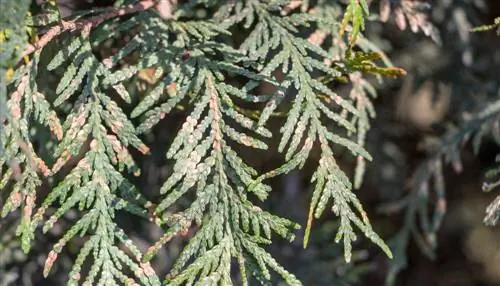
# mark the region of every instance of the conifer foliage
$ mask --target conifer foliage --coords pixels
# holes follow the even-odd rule
[[[373,158],[365,149],[366,136],[376,112],[372,101],[377,92],[364,76],[395,77],[404,75],[406,71],[392,66],[386,56],[362,34],[370,14],[369,0],[329,1],[234,0],[230,1],[124,0],[110,1],[113,5],[80,12],[63,18],[54,0],[38,4],[24,1],[2,1],[0,44],[0,182],[2,217],[21,215],[17,231],[24,252],[29,252],[36,237],[57,228],[64,228],[46,258],[43,275],[48,276],[57,264],[59,255],[70,244],[78,244],[79,249],[67,278],[67,285],[219,285],[246,284],[256,281],[268,286],[279,278],[290,285],[303,285],[268,252],[268,245],[278,237],[293,241],[302,224],[305,232],[303,246],[307,246],[314,218],[320,218],[327,208],[340,220],[332,241],[342,242],[345,261],[351,261],[353,243],[359,235],[366,236],[391,258],[391,250],[373,228],[363,207],[354,190],[361,186],[367,162]],[[315,167],[309,214],[307,222],[293,222],[261,207],[272,189],[265,180],[300,169],[311,160]],[[170,121],[174,114],[184,120],[165,150],[169,172],[158,194],[151,198],[135,182],[144,174],[139,160],[152,154],[145,140],[162,121]],[[142,218],[145,224],[155,224],[163,230],[161,237],[144,252],[120,225],[118,217],[124,213]],[[178,237],[185,237],[186,242],[165,278],[160,277],[150,263],[160,249]],[[275,147],[284,155],[281,167],[263,172],[251,166],[240,150],[268,150]],[[443,192],[440,158],[452,147],[437,151],[433,172],[438,194]],[[355,175],[343,171],[338,162],[342,150],[356,157]],[[485,221],[493,225],[498,218],[498,202],[493,202]],[[276,117],[284,120],[278,134],[273,134],[269,125]],[[439,205],[430,230],[436,231],[441,215]],[[422,22],[416,23],[408,16],[411,23],[432,34],[431,28]],[[388,19],[388,1],[382,1],[383,21]],[[336,92],[340,85],[351,88],[346,94]],[[489,119],[494,110],[472,122]]]

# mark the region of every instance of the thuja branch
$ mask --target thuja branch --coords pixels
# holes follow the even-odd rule
[[[391,263],[387,277],[388,285],[392,285],[397,274],[403,269],[407,267],[407,256],[406,251],[409,241],[413,237],[425,254],[431,258],[435,258],[435,249],[437,245],[436,236],[446,211],[447,205],[445,194],[445,184],[443,180],[443,165],[447,163],[451,164],[457,173],[463,169],[459,153],[463,144],[470,140],[477,153],[482,135],[481,129],[497,121],[500,111],[500,101],[496,100],[485,104],[482,110],[469,118],[456,129],[444,135],[435,145],[429,156],[416,170],[411,183],[412,187],[411,193],[402,200],[384,206],[382,210],[387,213],[392,213],[406,207],[404,223],[403,227],[391,241],[396,258]],[[434,210],[432,214],[427,207],[434,204]],[[482,188],[487,190],[487,182]],[[429,194],[433,191],[434,195]]]
[[[51,28],[36,42],[27,46],[23,53],[21,58],[27,56],[36,51],[41,49],[54,38],[64,32],[68,31],[83,30],[84,33],[88,34],[90,30],[107,20],[117,17],[144,11],[148,10],[156,6],[156,8],[160,11],[163,18],[171,18],[171,10],[170,1],[163,1],[145,0],[133,5],[121,8],[111,8],[109,12],[101,14],[85,19],[73,21],[61,21],[61,23]],[[168,6],[168,9],[164,8]]]

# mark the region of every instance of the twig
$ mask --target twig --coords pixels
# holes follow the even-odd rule
[[[94,16],[87,19],[72,21],[61,21],[60,24],[49,29],[36,43],[28,45],[22,55],[22,58],[36,51],[41,49],[54,38],[64,32],[68,31],[81,30],[83,29],[85,33],[89,33],[91,29],[97,26],[103,22],[112,18],[129,14],[145,11],[153,7],[157,4],[157,1],[151,0],[145,0],[133,5],[117,9],[115,8],[109,12]]]
[[[288,4],[284,6],[281,12],[282,17],[287,15],[291,13],[290,12],[299,7],[302,5],[302,0],[293,0]]]

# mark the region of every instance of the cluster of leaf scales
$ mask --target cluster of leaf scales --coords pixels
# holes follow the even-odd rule
[[[231,284],[232,261],[238,261],[242,283],[248,283],[250,275],[264,284],[271,282],[270,270],[277,272],[289,285],[300,285],[299,281],[282,267],[262,246],[271,243],[272,233],[291,240],[297,224],[262,210],[251,201],[252,196],[264,201],[271,189],[263,180],[303,166],[315,144],[320,148],[320,160],[312,180],[315,184],[305,242],[309,234],[312,216],[319,217],[328,204],[341,221],[336,240],[343,239],[346,261],[350,260],[352,241],[356,239],[355,226],[390,255],[390,251],[372,228],[347,175],[339,168],[334,155],[334,145],[344,146],[360,160],[372,158],[362,147],[372,107],[363,90],[370,87],[354,71],[364,69],[342,61],[332,62],[336,55],[304,35],[303,29],[322,25],[322,21],[311,12],[288,13],[285,1],[233,1],[215,4],[218,11],[214,20],[177,20],[189,14],[190,5],[180,6],[172,19],[165,20],[152,10],[132,15],[125,20],[118,17],[78,34],[56,36],[60,50],[44,68],[39,62],[41,50],[34,53],[28,63],[19,69],[11,85],[14,91],[7,102],[11,118],[1,134],[7,154],[0,158],[2,189],[8,185],[12,190],[3,210],[4,215],[23,205],[23,217],[19,232],[26,252],[40,221],[45,232],[71,210],[78,209],[81,214],[69,227],[49,254],[45,265],[44,276],[48,274],[59,253],[77,235],[86,237],[69,276],[69,283],[101,284],[138,283],[157,286],[160,281],[147,261],[174,236],[193,233],[167,277],[168,285],[201,284]],[[166,154],[173,163],[172,171],[161,189],[162,199],[156,205],[146,200],[123,173],[141,174],[129,151],[132,147],[147,155],[149,151],[138,136],[148,131],[175,108],[190,111]],[[279,150],[285,153],[286,162],[279,168],[262,175],[244,162],[235,149],[237,145],[258,149],[268,149],[264,140],[272,135],[264,125],[279,107],[285,110],[286,119],[281,131]],[[115,222],[117,211],[126,211],[153,221],[166,229],[164,236],[143,255]],[[54,162],[51,167],[36,155],[27,129],[35,121],[48,127],[58,141],[53,153]],[[342,34],[351,24],[350,40],[344,47],[355,44],[367,13],[366,2],[351,0],[342,21],[336,23],[336,41],[343,41]],[[153,85],[128,117],[111,94],[116,92],[126,104],[132,102],[128,87],[144,69],[154,70]],[[61,73],[54,100],[49,102],[37,88],[37,73],[40,68]],[[103,59],[96,56],[92,49],[129,33],[134,30],[133,37],[115,53]],[[325,78],[336,79],[341,77],[349,73],[354,86],[350,97],[342,97],[333,91]],[[221,41],[233,26],[248,32],[238,50]],[[35,213],[36,192],[44,179],[60,178]],[[168,210],[187,193],[194,194],[192,202],[182,211],[171,214]],[[256,89],[262,81],[275,85],[277,92],[269,95],[256,95]],[[240,107],[243,102],[265,105],[256,118]],[[276,80],[273,75],[278,68],[287,76],[282,80]],[[82,274],[82,266],[92,256],[90,269]],[[352,133],[358,133],[357,143],[349,138]],[[140,125],[135,126],[131,120],[139,116]]]
[[[309,220],[304,243],[306,246],[309,233],[312,215],[319,217],[329,202],[333,201],[332,211],[341,218],[341,226],[337,234],[337,241],[343,238],[346,260],[350,261],[351,241],[355,239],[352,223],[362,230],[366,236],[379,245],[390,255],[390,251],[384,243],[373,231],[359,202],[352,192],[352,185],[349,179],[339,167],[333,155],[332,145],[340,145],[348,149],[353,154],[370,160],[371,156],[357,143],[335,133],[338,129],[327,128],[332,122],[349,133],[357,131],[354,123],[358,122],[361,134],[365,133],[368,119],[365,112],[365,105],[358,103],[359,110],[353,104],[351,99],[341,97],[323,82],[324,76],[335,78],[341,76],[345,66],[340,63],[332,65],[328,60],[333,56],[307,39],[299,36],[299,28],[311,26],[318,19],[308,13],[298,13],[288,16],[278,15],[272,11],[274,7],[251,0],[235,14],[248,25],[255,21],[255,27],[239,48],[244,51],[252,58],[262,63],[261,74],[269,75],[278,68],[287,75],[280,84],[281,93],[267,105],[262,113],[261,122],[266,120],[279,101],[283,101],[282,93],[293,96],[291,107],[288,111],[285,123],[281,129],[282,135],[278,149],[285,152],[286,163],[282,167],[261,176],[256,180],[259,182],[266,178],[288,172],[294,168],[303,166],[314,144],[319,142],[321,153],[318,169],[313,177],[316,184],[313,195]]]

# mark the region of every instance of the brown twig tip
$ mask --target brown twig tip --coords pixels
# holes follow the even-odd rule
[[[49,253],[44,266],[43,273],[44,277],[47,277],[54,263],[57,258],[58,254],[53,250]]]
[[[107,20],[117,17],[144,11],[148,10],[163,1],[158,2],[153,0],[145,0],[135,4],[121,8],[111,8],[109,12],[104,13],[85,19],[79,19],[75,21],[61,21],[61,23],[51,28],[36,42],[27,46],[24,51],[21,57],[22,58],[29,55],[34,52],[41,49],[57,36],[66,31],[83,30],[82,33],[88,35],[92,29]]]
[[[299,7],[302,5],[302,0],[292,0],[291,2],[284,6],[281,12],[282,17],[287,15],[291,13],[290,12]]]
[[[159,0],[156,5],[155,8],[160,16],[164,19],[169,19],[172,17],[173,11],[173,5],[175,5],[177,1],[178,0]]]

